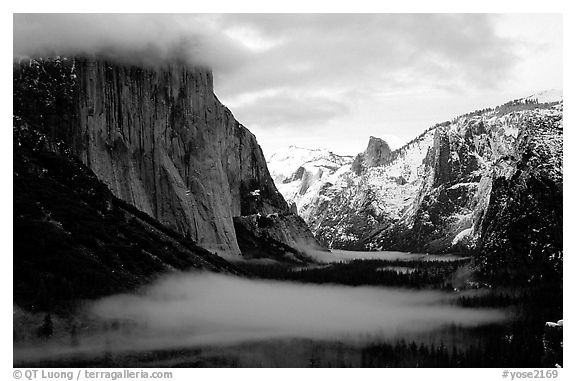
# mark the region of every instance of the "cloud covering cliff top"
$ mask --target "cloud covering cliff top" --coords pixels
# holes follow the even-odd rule
[[[180,60],[192,65],[207,66],[218,72],[226,72],[237,65],[233,63],[245,60],[244,49],[228,38],[217,33],[209,27],[209,21],[207,17],[195,15],[157,14],[14,14],[14,58],[62,55],[98,55],[122,62],[139,65],[143,64],[155,65]]]
[[[562,88],[562,19],[560,15],[432,14],[88,14],[15,14],[14,19],[14,56],[93,54],[103,54],[118,60],[134,61],[153,64],[177,58],[195,65],[208,66],[214,70],[216,92],[237,118],[255,132],[267,155],[282,145],[293,144],[330,149],[340,153],[354,154],[364,149],[369,136],[395,135],[406,142],[431,125],[468,111],[493,105],[551,87]]]

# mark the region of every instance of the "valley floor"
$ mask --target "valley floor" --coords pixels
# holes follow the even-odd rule
[[[324,263],[328,263],[349,262],[355,260],[402,260],[409,261],[418,260],[441,261],[451,261],[464,259],[468,259],[470,257],[461,256],[454,254],[446,254],[442,255],[432,254],[410,253],[397,251],[355,251],[332,249],[331,252],[321,251],[307,251],[307,253],[317,261]]]
[[[471,278],[469,270],[470,259],[453,256],[440,258],[418,254],[392,252],[370,253],[336,251],[322,263],[308,267],[260,261],[235,264],[248,274],[250,278],[201,272],[182,273],[162,279],[136,293],[108,297],[87,305],[75,316],[49,316],[50,324],[47,328],[46,316],[18,310],[14,317],[14,366],[159,367],[440,367],[551,367],[562,363],[562,331],[545,329],[545,321],[562,318],[561,293],[548,289],[491,288]]]

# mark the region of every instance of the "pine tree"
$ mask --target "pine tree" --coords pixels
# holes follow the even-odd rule
[[[44,318],[42,325],[39,328],[37,332],[38,336],[46,338],[52,336],[53,334],[53,325],[50,313],[47,313]]]

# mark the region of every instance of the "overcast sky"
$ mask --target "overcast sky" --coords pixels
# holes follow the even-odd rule
[[[113,47],[120,52],[140,49],[167,57],[175,50],[187,49],[195,62],[211,66],[215,76],[215,91],[220,100],[231,109],[237,119],[255,133],[266,155],[289,144],[313,148],[326,148],[342,154],[356,154],[364,149],[370,135],[382,137],[394,146],[410,140],[431,125],[475,109],[492,106],[550,88],[562,89],[562,16],[558,15],[339,14],[317,15],[302,14],[152,15],[56,15],[18,16],[14,17],[14,55],[25,55],[53,52],[72,54],[79,50],[96,51]]]

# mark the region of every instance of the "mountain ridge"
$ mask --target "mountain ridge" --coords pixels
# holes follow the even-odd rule
[[[279,189],[288,201],[295,201],[299,212],[322,243],[329,247],[360,250],[395,250],[429,252],[481,251],[483,245],[480,241],[484,215],[489,207],[492,184],[496,179],[512,172],[519,158],[526,154],[517,144],[519,136],[523,136],[529,125],[553,120],[561,126],[562,102],[542,102],[527,98],[512,101],[496,107],[471,112],[431,127],[399,149],[386,153],[386,160],[378,165],[354,172],[348,163],[335,170],[339,174],[325,182],[309,187],[313,193],[297,196],[284,190],[298,187],[293,181]],[[551,133],[562,137],[562,129],[551,128]],[[554,164],[553,168],[561,167],[561,161]],[[561,152],[562,146],[554,149]]]

